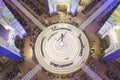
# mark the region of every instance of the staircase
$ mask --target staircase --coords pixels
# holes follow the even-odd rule
[[[28,72],[25,76],[20,79],[22,80],[30,80],[34,75],[35,77],[35,73],[36,75],[41,69],[42,71],[42,66],[39,64],[34,67],[33,68],[33,69]]]
[[[91,77],[92,80],[101,80],[103,79],[99,76],[91,69],[85,64],[83,64],[82,68],[83,72],[84,70],[88,76]]]

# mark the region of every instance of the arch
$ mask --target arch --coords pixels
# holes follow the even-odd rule
[[[7,41],[9,37],[10,30],[5,29],[3,25],[1,23],[0,26],[0,37],[5,38],[3,39]]]
[[[61,11],[66,13],[67,11],[67,5],[65,4],[57,4],[56,7],[57,5],[57,10],[58,12]]]
[[[103,38],[102,42],[102,46],[104,49],[104,50],[108,48],[109,48],[109,47],[111,43],[110,41],[110,37],[107,35]]]
[[[56,3],[54,4],[54,12],[57,13],[59,10],[58,8],[60,7],[60,8],[62,8],[63,10],[67,10],[65,12],[70,13],[70,4],[69,3]],[[60,9],[61,12],[62,10]],[[64,7],[65,6],[65,7]],[[64,11],[63,11],[64,12]]]

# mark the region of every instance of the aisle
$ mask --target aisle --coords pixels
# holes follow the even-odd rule
[[[38,20],[26,9],[16,0],[11,0],[13,4],[17,6],[29,19],[36,25],[41,29],[44,30],[46,27]]]
[[[112,4],[115,0],[109,0],[105,2],[100,8],[96,10],[97,11],[93,13],[87,20],[83,22],[84,23],[79,26],[79,28],[83,30],[92,22],[103,12],[106,8]]]

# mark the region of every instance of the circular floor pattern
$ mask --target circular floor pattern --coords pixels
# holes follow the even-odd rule
[[[35,54],[38,61],[46,70],[52,73],[59,74],[68,74],[77,71],[82,65],[82,63],[86,62],[87,59],[89,55],[89,44],[87,39],[84,33],[79,29],[73,25],[65,23],[59,23],[51,25],[43,31],[41,32],[36,41],[35,46]]]

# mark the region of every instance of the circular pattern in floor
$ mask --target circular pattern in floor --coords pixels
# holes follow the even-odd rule
[[[39,63],[48,71],[52,73],[59,74],[68,74],[77,71],[82,65],[82,63],[85,63],[89,55],[89,44],[87,39],[85,35],[80,29],[73,25],[65,23],[59,23],[51,25],[43,31],[41,32],[36,41],[35,46],[35,55]]]

